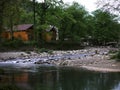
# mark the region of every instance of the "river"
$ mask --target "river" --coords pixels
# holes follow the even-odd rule
[[[4,69],[5,70],[1,73],[0,74],[0,90],[120,90],[120,73],[107,73],[93,72],[80,69],[78,69],[67,67],[59,67],[47,65],[25,64],[11,64],[4,63],[0,64],[0,68]]]

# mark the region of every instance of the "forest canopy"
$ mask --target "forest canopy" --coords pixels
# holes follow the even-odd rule
[[[89,41],[93,44],[92,45],[100,44],[98,45],[104,45],[108,43],[109,42],[119,42],[120,38],[119,33],[120,35],[120,26],[119,22],[116,18],[119,16],[109,12],[109,9],[113,9],[109,7],[111,7],[111,2],[108,2],[105,4],[101,1],[97,3],[100,5],[104,4],[103,6],[107,6],[107,8],[103,8],[106,10],[100,9],[96,10],[92,12],[92,14],[87,11],[85,7],[80,4],[76,2],[73,2],[71,5],[65,4],[61,1],[63,0],[45,0],[45,2],[38,2],[35,0],[8,0],[10,1],[2,0],[0,2],[0,19],[1,17],[0,26],[0,32],[1,34],[3,30],[4,32],[4,27],[11,28],[11,33],[12,31],[13,33],[13,28],[12,28],[14,25],[23,24],[34,24],[34,33],[36,37],[33,39],[36,39],[39,43],[41,40],[41,34],[44,29],[49,25],[52,25],[57,27],[59,31],[59,40],[62,41],[66,40],[66,39],[70,41],[75,41],[80,42],[85,41]],[[117,0],[113,3],[118,2],[118,3],[114,5],[117,5],[115,10],[120,11],[119,4],[119,0],[117,2]],[[106,5],[110,4],[109,5],[109,6]]]

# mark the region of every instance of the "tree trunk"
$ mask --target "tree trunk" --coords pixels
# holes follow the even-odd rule
[[[1,34],[3,30],[3,17],[4,5],[4,1],[0,1],[0,36],[1,38]],[[0,37],[0,41],[1,43],[1,39]]]
[[[15,39],[14,38],[13,33],[14,33],[13,28],[13,22],[12,17],[11,15],[10,22],[10,28],[11,40]]]
[[[33,26],[34,24],[33,28],[34,38],[33,36],[34,40],[38,40],[37,39],[36,35],[37,37],[36,30],[36,26],[35,13],[35,0],[33,0],[33,14],[34,12],[33,17]]]

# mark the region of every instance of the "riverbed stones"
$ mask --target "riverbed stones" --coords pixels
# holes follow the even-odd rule
[[[89,47],[91,48],[87,48],[79,50],[64,51],[58,50],[60,51],[53,51],[52,54],[50,54],[46,52],[41,53],[37,53],[33,51],[31,53],[21,52],[0,52],[0,62],[8,62],[8,61],[12,63],[30,63],[46,65],[46,64],[48,65],[65,66],[83,67],[92,67],[90,66],[94,67],[107,68],[105,67],[110,68],[119,68],[120,70],[120,63],[119,63],[114,60],[107,60],[110,59],[111,54],[108,53],[112,50],[110,49],[112,48],[95,48]],[[117,50],[119,49],[115,49],[114,51]],[[112,49],[113,51],[113,47]]]
[[[33,51],[29,53],[23,52],[8,52],[0,53],[0,59],[1,61],[14,60],[14,59],[19,60],[17,59],[23,60],[23,63],[34,62],[32,63],[39,64],[47,64],[45,63],[49,64],[62,65],[72,65],[71,63],[75,64],[73,63],[75,63],[80,65],[84,64],[83,65],[96,64],[99,62],[103,62],[101,61],[97,61],[100,60],[104,60],[109,59],[109,51],[111,51],[106,48],[87,48],[85,49],[78,50],[64,51],[60,51],[62,50],[57,51],[53,51],[52,54],[46,53],[48,52],[37,53]],[[16,61],[16,63],[21,63],[21,61]],[[75,62],[77,61],[77,63]]]

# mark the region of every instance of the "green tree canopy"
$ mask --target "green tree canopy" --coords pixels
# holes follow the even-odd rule
[[[115,18],[116,16],[112,14],[111,14],[108,12],[104,12],[100,10],[95,10],[97,11],[93,12],[94,18],[94,24],[95,28],[93,34],[93,38],[96,39],[97,43],[100,43],[105,44],[107,42],[114,41],[118,41],[119,39],[119,34],[116,34],[120,32],[120,27],[117,21],[116,19],[115,21]]]
[[[98,7],[99,7],[104,10],[107,11],[109,11],[113,13],[120,13],[120,0],[99,0],[97,1]]]

